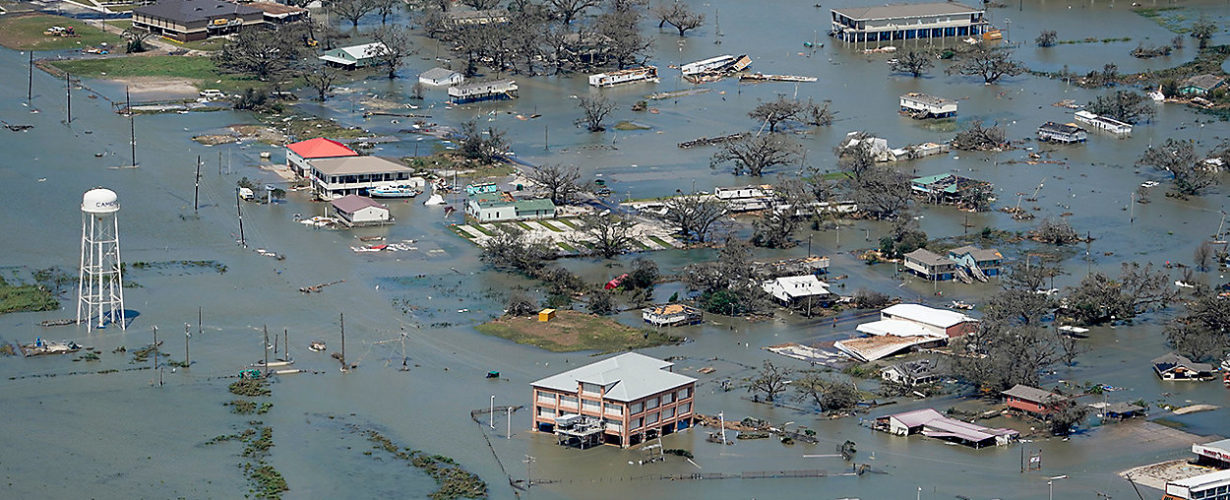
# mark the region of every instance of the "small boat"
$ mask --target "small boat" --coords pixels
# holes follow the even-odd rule
[[[308,349],[313,352],[323,352],[326,348],[326,343],[322,341],[314,341],[309,344]]]
[[[1181,281],[1182,280],[1176,280],[1175,282],[1175,286],[1181,288],[1185,288],[1192,289],[1196,288],[1195,285]]]
[[[1141,187],[1146,188],[1150,188],[1157,187],[1160,183],[1156,181],[1149,180],[1149,181],[1142,182]]]
[[[291,359],[289,360],[277,360],[271,361],[266,365],[264,360],[258,360],[250,366],[261,368],[260,367],[268,368],[289,366],[293,364],[295,360]]]
[[[374,198],[412,198],[423,192],[409,185],[394,185],[392,186],[381,186],[368,189],[368,194]]]
[[[385,240],[385,236],[362,236],[357,238],[361,241],[367,242],[374,241],[381,241]]]
[[[486,378],[491,379],[495,378],[496,379],[500,378],[500,373],[501,372],[492,370],[492,371],[487,372],[486,377]]]
[[[975,305],[963,301],[955,300],[949,304],[949,307],[953,309],[964,310],[970,310],[974,309]]]

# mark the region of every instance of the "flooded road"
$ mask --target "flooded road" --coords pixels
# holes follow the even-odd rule
[[[412,201],[390,203],[397,225],[346,232],[314,230],[293,222],[296,214],[318,214],[323,206],[293,192],[284,203],[243,206],[247,250],[239,246],[233,187],[241,177],[276,183],[275,174],[258,168],[262,151],[281,161],[280,149],[258,144],[203,147],[190,137],[254,119],[238,111],[137,116],[138,169],[111,169],[128,163],[128,119],[112,112],[109,103],[74,92],[72,126],[66,126],[62,82],[36,71],[33,115],[25,105],[25,71],[0,72],[0,119],[36,126],[26,133],[1,132],[0,188],[3,265],[29,270],[58,266],[73,271],[79,259],[80,193],[99,185],[117,191],[124,261],[214,260],[228,267],[225,273],[184,268],[131,269],[126,306],[139,314],[126,331],[39,327],[39,321],[72,316],[72,295],[60,311],[0,315],[0,340],[72,339],[103,351],[97,363],[59,358],[1,358],[0,472],[9,498],[239,497],[248,491],[235,446],[204,445],[212,437],[233,432],[246,421],[223,406],[230,377],[262,355],[262,327],[288,332],[296,367],[321,373],[279,377],[272,387],[273,410],[259,418],[275,430],[270,462],[287,478],[290,498],[351,497],[418,498],[433,490],[433,479],[413,468],[362,453],[371,446],[355,429],[375,428],[404,446],[452,457],[487,481],[492,498],[514,498],[506,478],[525,478],[528,454],[533,478],[556,480],[521,495],[534,498],[611,498],[631,492],[642,498],[953,498],[1044,498],[1049,476],[1069,475],[1053,484],[1056,498],[1132,497],[1132,487],[1113,473],[1132,466],[1189,455],[1189,442],[1146,440],[1118,427],[1095,428],[1072,438],[979,450],[874,433],[852,418],[829,420],[812,413],[751,403],[745,391],[722,392],[718,380],[745,378],[764,359],[803,366],[760,349],[771,344],[844,338],[852,327],[786,316],[759,322],[722,318],[677,331],[692,342],[645,351],[654,357],[679,356],[677,371],[700,378],[696,407],[703,413],[807,426],[819,432],[820,444],[784,446],[775,440],[746,441],[727,447],[705,442],[703,428],[666,437],[663,446],[692,450],[696,466],[678,459],[640,467],[641,451],[563,449],[549,436],[530,433],[527,409],[511,415],[511,440],[500,412],[494,430],[467,417],[496,397],[496,405],[528,404],[528,382],[591,361],[590,353],[554,354],[475,333],[473,326],[501,313],[507,291],[535,283],[484,268],[475,248],[449,231],[443,209]],[[1032,137],[1037,124],[1071,120],[1071,110],[1051,105],[1065,99],[1086,103],[1101,92],[1025,75],[991,86],[938,71],[919,79],[889,74],[885,55],[864,56],[825,37],[829,6],[794,1],[767,12],[754,3],[719,0],[696,8],[721,21],[721,45],[709,23],[682,42],[663,30],[653,58],[663,81],[602,91],[621,105],[611,118],[650,125],[650,130],[591,134],[571,123],[580,115],[574,96],[598,94],[582,76],[519,78],[520,99],[445,108],[443,91],[431,91],[422,108],[445,126],[472,118],[507,131],[513,150],[522,161],[577,164],[589,179],[600,175],[620,197],[644,198],[751,182],[708,167],[712,149],[679,150],[677,142],[757,128],[745,114],[759,101],[796,93],[795,84],[740,85],[733,79],[705,85],[711,92],[650,103],[659,113],[634,113],[627,108],[646,93],[683,88],[666,66],[726,53],[749,53],[756,72],[818,76],[819,82],[797,85],[798,98],[832,101],[836,124],[801,135],[811,166],[835,171],[832,149],[846,132],[865,129],[900,145],[949,139],[954,133],[897,115],[897,96],[912,90],[960,100],[959,128],[976,119],[1006,125],[1010,140]],[[1226,188],[1186,201],[1164,197],[1160,188],[1129,213],[1130,196],[1141,182],[1163,176],[1132,166],[1143,149],[1171,137],[1194,139],[1202,151],[1230,135],[1228,125],[1170,103],[1125,140],[1093,133],[1084,146],[1032,146],[1067,164],[1024,165],[1027,151],[949,154],[896,166],[923,175],[952,171],[996,184],[997,207],[1011,205],[1042,183],[1034,222],[1016,222],[1000,211],[969,215],[969,224],[1022,232],[1065,211],[1076,230],[1094,237],[1090,259],[1073,249],[1055,286],[1075,284],[1091,269],[1115,272],[1122,262],[1189,262],[1195,248],[1216,231],[1226,203]],[[1169,57],[1138,61],[1127,54],[1139,43],[1166,44],[1174,34],[1119,4],[1051,1],[989,10],[996,26],[1011,18],[1010,40],[1027,42],[1015,54],[1033,69],[1087,72],[1114,61],[1123,73],[1172,66],[1195,56],[1194,42]],[[1177,385],[1157,381],[1147,362],[1166,350],[1160,330],[1172,313],[1163,311],[1127,325],[1095,329],[1075,367],[1059,367],[1045,381],[1095,382],[1125,388],[1111,400],[1216,404],[1223,409],[1171,418],[1196,435],[1227,434],[1229,392],[1216,383]],[[938,304],[957,297],[978,303],[996,287],[895,279],[890,265],[866,266],[848,251],[873,246],[888,225],[862,222],[812,234],[815,252],[831,255],[846,294],[862,287]],[[388,117],[363,119],[360,94],[405,102],[411,78],[354,83],[322,106],[304,104],[342,122],[386,134],[404,127]],[[156,325],[166,353],[181,360],[183,323],[192,323],[191,367],[156,375],[113,349],[146,346]],[[822,469],[833,478],[659,481],[663,475]],[[932,238],[961,234],[964,212],[923,206],[921,226]],[[327,354],[306,351],[309,340],[324,340],[336,351],[344,312],[348,358],[360,367],[344,376]],[[415,241],[417,251],[355,254],[356,234]],[[1035,48],[1031,39],[1047,27],[1064,39],[1131,37],[1132,41]],[[858,443],[858,461],[881,473],[840,477],[851,465],[829,455],[846,439]],[[381,145],[374,154],[397,156],[429,151],[435,142],[402,135],[403,141]],[[707,251],[652,253],[666,273],[713,255]],[[565,263],[595,283],[620,272],[594,260]],[[1021,447],[1044,451],[1043,471],[1020,474]],[[955,397],[897,404],[885,411],[964,405]],[[191,209],[196,156],[204,160],[199,214]],[[23,68],[26,54],[0,49],[3,67]],[[1206,2],[1191,9],[1226,20],[1222,2]],[[89,81],[103,96],[119,100],[124,90],[106,82]],[[802,247],[757,253],[758,258],[805,255]],[[401,73],[409,77],[433,65],[416,57]],[[345,279],[307,296],[298,287]],[[285,261],[260,256],[254,248],[284,254]],[[802,44],[815,38],[825,45],[813,54]],[[204,333],[196,334],[197,308],[204,310]],[[1202,279],[1217,285],[1226,279],[1215,271]],[[638,313],[624,313],[619,320],[638,325]],[[503,380],[486,380],[487,370],[500,370]],[[703,365],[718,368],[711,376],[695,373]],[[795,166],[764,177],[797,174]],[[1024,248],[1002,248],[1011,260]],[[400,371],[403,345],[410,371]],[[677,288],[657,289],[659,301]]]

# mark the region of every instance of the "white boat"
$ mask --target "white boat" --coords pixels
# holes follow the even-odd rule
[[[1141,187],[1147,188],[1151,188],[1156,187],[1160,184],[1159,182],[1150,180],[1151,181],[1146,181],[1141,184]]]
[[[435,205],[442,205],[446,204],[445,200],[441,195],[437,194],[433,194],[429,199],[424,202],[424,205],[430,206]]]
[[[393,185],[391,186],[384,186],[368,188],[368,195],[374,198],[412,198],[421,193],[421,191],[409,185]]]
[[[282,367],[291,365],[295,362],[292,358],[291,360],[280,360],[270,361],[266,366],[264,360],[258,360],[250,366],[257,367],[266,367],[264,368]]]
[[[1230,357],[1227,357],[1226,359],[1221,362],[1220,366],[1221,370],[1226,372],[1230,372]]]
[[[1132,132],[1132,125],[1104,116],[1100,116],[1087,111],[1079,111],[1074,114],[1075,121],[1090,125],[1092,128],[1118,134],[1127,134]]]

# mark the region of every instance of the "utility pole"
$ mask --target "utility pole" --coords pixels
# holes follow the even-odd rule
[[[203,308],[200,306],[198,306],[198,333],[199,335],[203,333]]]
[[[289,362],[291,359],[289,353],[288,329],[284,328],[283,346],[283,350],[284,360]]]
[[[544,149],[545,151],[549,151],[549,126],[545,125],[544,126]]]
[[[342,369],[344,373],[348,368],[346,359],[345,350],[345,341],[344,318],[344,313],[339,313],[339,321],[341,337],[341,355]]]
[[[27,105],[31,104],[32,98],[32,88],[33,66],[33,52],[31,49],[29,52],[28,90],[27,95]]]
[[[238,217],[240,233],[241,238],[240,243],[242,247],[246,248],[246,240],[244,234],[242,212],[240,205],[240,201],[239,188],[236,188],[236,205]]]
[[[201,176],[200,172],[201,166],[201,158],[199,154],[197,158],[196,168],[196,172],[194,182],[194,214],[198,214],[199,202],[199,187]]]
[[[506,439],[511,439],[511,414],[512,406],[508,406],[506,409],[507,424],[506,435]]]
[[[132,166],[136,168],[137,164],[135,154],[136,149],[135,134],[135,114],[132,109],[131,106],[129,87],[126,86],[126,102],[127,110],[130,121],[130,142]]]
[[[532,486],[531,465],[535,460],[535,458],[527,454],[525,459],[527,475],[526,476],[526,487],[527,489]]]
[[[190,365],[189,347],[190,333],[189,329],[190,327],[189,323],[185,323],[185,355],[184,368],[188,368]]]
[[[812,239],[813,235],[809,233],[808,238],[808,255],[807,253],[808,258],[812,257]]]
[[[267,324],[264,327],[264,342],[262,347],[264,355],[264,367],[267,375],[269,366],[268,355],[269,349]]]
[[[489,425],[491,429],[495,429],[494,424],[494,407],[495,395],[491,395],[490,399],[489,416]]]
[[[158,344],[157,337],[158,327],[155,325],[153,328],[153,351],[154,349],[153,368],[156,370],[158,367]]]
[[[66,90],[67,114],[67,124],[71,125],[72,118],[71,111],[71,74],[66,72],[65,78]]]

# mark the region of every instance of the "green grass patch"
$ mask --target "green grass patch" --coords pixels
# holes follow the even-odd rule
[[[468,232],[464,231],[457,225],[449,225],[450,229],[455,233],[460,236],[469,240],[473,240],[474,236]]]
[[[637,239],[633,239],[632,242],[635,245],[641,250],[651,250],[650,246]]]
[[[664,248],[675,248],[671,244],[657,236],[653,235],[649,235],[647,238],[652,241]]]
[[[571,252],[578,252],[578,249],[570,244],[565,242],[556,242],[556,245],[566,251]]]
[[[488,498],[488,486],[479,476],[464,469],[451,458],[443,455],[430,455],[425,452],[412,449],[408,447],[401,447],[375,430],[367,431],[368,439],[374,443],[373,449],[383,450],[419,469],[423,470],[437,482],[437,489],[427,496],[432,500],[452,500],[462,498]],[[369,450],[365,455],[371,455]]]
[[[43,286],[31,284],[27,285],[13,285],[0,277],[0,314],[15,312],[44,311],[56,310],[61,305],[52,293]]]
[[[217,89],[232,93],[236,93],[247,87],[263,87],[267,84],[254,78],[222,73],[210,57],[151,55],[93,59],[54,61],[48,63],[59,71],[66,71],[78,77],[104,78],[156,77],[188,79],[192,81],[200,88]]]
[[[570,310],[564,310],[556,312],[556,317],[548,322],[538,322],[537,318],[509,317],[499,318],[475,327],[479,332],[555,352],[589,351],[614,352],[678,343],[679,338],[657,331],[630,327],[619,323],[609,317],[598,316]]]
[[[564,232],[563,230],[557,227],[545,220],[538,220],[534,221],[546,228],[554,232]]]
[[[113,26],[122,30],[130,28],[132,25],[132,21],[127,19],[122,19],[118,20],[113,20],[105,21],[106,24]]]
[[[476,223],[469,224],[469,226],[487,236],[495,236],[494,232]]]
[[[581,226],[574,221],[570,219],[555,219],[560,223],[569,227],[574,230],[580,230]]]
[[[831,172],[818,175],[820,180],[843,180],[849,177],[849,173],[842,171],[836,172]]]
[[[222,37],[210,38],[199,40],[186,42],[182,42],[174,39],[163,37],[161,40],[186,49],[206,51],[214,51],[221,50],[230,41]]]
[[[1189,27],[1184,26],[1187,17],[1180,12],[1174,11],[1181,11],[1182,7],[1156,7],[1152,8],[1137,8],[1131,9],[1137,14],[1150,19],[1166,29],[1177,34],[1183,34],[1190,31]]]
[[[533,230],[533,228],[528,224],[522,221],[517,221],[516,223],[518,227],[519,227],[525,230]]]
[[[59,16],[42,14],[0,17],[0,45],[17,50],[53,50],[80,49],[90,46],[95,46],[106,43],[113,47],[121,47],[122,40],[119,36],[107,33],[81,21]],[[43,35],[51,26],[72,27],[77,36],[71,37]]]

